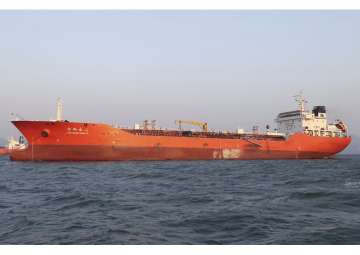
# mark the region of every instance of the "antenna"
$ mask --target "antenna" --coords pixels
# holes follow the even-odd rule
[[[63,105],[62,100],[59,96],[59,98],[57,98],[57,108],[56,121],[62,121]]]
[[[301,112],[304,112],[305,110],[305,104],[309,102],[307,101],[303,98],[303,92],[301,91],[300,90],[299,94],[298,94],[294,96],[295,100],[298,104]]]

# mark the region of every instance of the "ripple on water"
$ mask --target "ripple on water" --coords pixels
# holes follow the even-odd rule
[[[359,244],[360,214],[360,157],[355,156],[338,160],[298,161],[270,161],[130,162],[98,162],[28,163],[11,162],[0,157],[0,244],[33,244]]]

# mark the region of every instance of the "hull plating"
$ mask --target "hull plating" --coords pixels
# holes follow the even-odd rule
[[[327,137],[318,137],[310,136],[300,133],[295,134],[284,140],[270,138],[255,139],[247,139],[196,137],[185,137],[165,135],[141,135],[130,133],[125,130],[116,128],[103,124],[58,122],[14,121],[14,125],[24,134],[29,144],[25,150],[11,152],[11,160],[62,161],[105,161],[128,160],[239,160],[266,159],[317,159],[330,157],[344,150],[351,143],[351,138]]]
[[[10,153],[8,149],[4,147],[0,147],[0,156],[4,156],[9,154]]]
[[[260,151],[250,150],[242,151],[238,149],[224,149],[220,150],[212,149],[167,148],[133,148],[105,146],[66,146],[56,145],[52,146],[45,145],[30,147],[25,150],[13,152],[11,155],[11,160],[26,161],[30,160],[37,161],[110,161],[133,160],[234,160],[275,159],[319,159],[329,157],[332,154],[316,152],[277,151]]]

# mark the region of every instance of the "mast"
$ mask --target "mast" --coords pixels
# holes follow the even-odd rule
[[[56,121],[62,121],[63,105],[62,100],[59,96],[59,98],[57,98],[57,108]]]
[[[305,104],[308,103],[303,97],[302,92],[302,90],[300,93],[294,96],[295,97],[295,101],[298,103],[300,111],[303,112],[305,111]]]

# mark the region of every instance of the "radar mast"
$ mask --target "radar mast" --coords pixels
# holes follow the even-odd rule
[[[294,96],[296,102],[298,103],[300,111],[303,112],[305,111],[305,104],[309,102],[304,99],[302,91],[300,91],[300,93]]]

